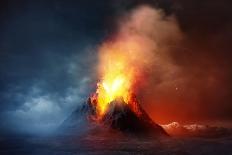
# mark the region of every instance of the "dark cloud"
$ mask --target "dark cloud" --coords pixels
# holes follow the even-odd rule
[[[188,78],[186,92],[193,90],[196,94],[198,99],[197,107],[199,110],[198,114],[209,119],[213,117],[215,119],[231,119],[232,117],[231,113],[232,109],[230,102],[232,101],[231,94],[231,85],[232,87],[231,78],[232,73],[231,70],[231,45],[229,44],[232,40],[232,34],[229,29],[232,25],[232,18],[230,15],[232,12],[229,6],[230,6],[231,2],[227,0],[219,1],[191,1],[187,2],[181,0],[177,2],[177,6],[175,12],[183,32],[186,34],[186,40],[183,44],[183,47],[187,50],[179,50],[173,53],[173,57],[178,65],[183,69],[183,74]]]
[[[178,69],[178,74],[172,76],[172,81],[180,81],[172,85],[169,85],[163,88],[164,91],[157,90],[154,85],[153,91],[157,98],[149,98],[150,102],[156,102],[152,100],[159,99],[154,107],[155,110],[150,110],[155,119],[162,120],[161,122],[170,122],[167,120],[175,119],[181,121],[187,121],[212,120],[232,120],[231,91],[232,91],[231,74],[232,76],[231,67],[231,47],[232,35],[230,28],[232,25],[231,10],[230,6],[231,2],[226,0],[220,1],[185,1],[179,0],[174,2],[169,9],[174,14],[183,33],[184,37],[180,45],[176,45],[171,48],[169,52],[172,62]],[[153,79],[153,85],[157,84]],[[168,81],[163,81],[163,83],[168,83]]]
[[[170,47],[166,56],[170,65],[165,64],[155,68],[147,87],[141,91],[141,101],[154,119],[163,123],[172,120],[176,120],[186,122],[193,121],[226,120],[228,121],[232,119],[232,105],[231,107],[232,95],[231,71],[232,61],[231,48],[232,34],[230,28],[232,26],[231,7],[231,1],[227,0],[217,1],[202,1],[198,0],[194,1],[186,1],[182,0],[172,1],[168,0],[148,1],[145,0],[141,1],[132,0],[130,1],[113,1],[119,17],[140,5],[150,5],[157,9],[162,9],[166,16],[174,16],[177,21],[183,37],[181,42],[177,44],[166,44]]]
[[[77,106],[86,100],[87,97],[94,87],[95,79],[96,81],[94,66],[97,62],[96,51],[97,43],[101,41],[105,34],[105,19],[108,15],[108,11],[109,7],[106,7],[107,3],[96,3],[91,6],[89,1],[69,1],[65,2],[61,1],[1,1],[1,19],[0,30],[1,34],[0,41],[0,62],[0,93],[1,129],[8,128],[16,128],[20,130],[28,130],[35,131],[51,129],[58,125]]]

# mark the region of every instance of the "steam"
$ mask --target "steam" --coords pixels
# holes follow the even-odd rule
[[[178,22],[174,15],[166,15],[161,9],[157,9],[147,5],[143,5],[132,10],[119,19],[118,30],[116,36],[116,40],[123,42],[127,39],[135,42],[138,47],[130,53],[129,50],[124,50],[130,62],[137,70],[137,75],[141,80],[137,82],[139,86],[136,93],[139,98],[140,102],[155,121],[159,123],[167,123],[168,121],[177,120],[182,123],[202,119],[212,119],[211,117],[221,118],[230,116],[231,87],[229,84],[230,78],[229,65],[227,47],[224,46],[224,40],[218,39],[218,36],[213,33],[208,34],[209,37],[214,36],[217,41],[214,38],[200,39],[203,35],[198,32],[199,27],[196,28],[197,31],[193,34],[197,36],[195,39],[189,32],[183,33],[181,30]],[[223,33],[223,38],[227,40],[227,35]],[[201,20],[195,20],[196,23]],[[217,27],[212,30],[217,30]]]
[[[178,74],[178,67],[173,64],[171,59],[169,51],[172,47],[177,45],[181,40],[183,36],[181,32],[177,22],[174,16],[166,16],[162,10],[153,8],[149,6],[146,5],[137,7],[118,19],[118,29],[116,34],[112,37],[113,39],[107,41],[101,46],[100,51],[100,62],[99,67],[100,75],[107,71],[105,62],[113,63],[117,57],[119,54],[121,59],[125,59],[126,63],[126,68],[122,69],[129,74],[132,72],[135,73],[131,76],[136,79],[129,78],[134,82],[132,86],[137,88],[133,91],[143,91],[145,90],[148,92],[155,88],[161,92],[165,85],[166,90],[167,85],[173,85],[174,81],[172,77],[174,74]],[[161,81],[154,86],[154,77],[161,80]],[[141,95],[141,92],[137,93]],[[148,87],[152,86],[152,88]]]

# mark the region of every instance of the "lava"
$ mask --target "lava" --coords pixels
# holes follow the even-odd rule
[[[123,98],[125,104],[129,104],[131,99],[134,92],[133,88],[136,83],[138,76],[138,71],[137,67],[140,67],[134,65],[137,60],[135,57],[138,52],[141,48],[136,40],[127,38],[119,38],[123,40],[118,40],[104,43],[99,50],[99,58],[100,62],[99,67],[100,80],[97,85],[96,96],[97,94],[97,111],[99,115],[103,115],[107,109],[109,103],[119,97]]]

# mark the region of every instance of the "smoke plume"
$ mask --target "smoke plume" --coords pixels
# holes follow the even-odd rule
[[[125,64],[124,65],[122,70],[128,73],[134,72],[133,76],[130,80],[134,80],[137,89],[142,90],[143,87],[151,85],[151,81],[153,81],[153,76],[158,73],[160,78],[167,82],[164,84],[169,84],[171,82],[171,75],[176,73],[179,69],[171,62],[169,55],[169,49],[179,43],[182,38],[182,34],[180,30],[177,22],[174,16],[166,16],[162,10],[156,9],[149,6],[144,5],[136,8],[127,13],[123,16],[118,19],[118,28],[115,35],[104,43],[100,48],[100,54],[99,58],[100,62],[99,67],[100,75],[104,74],[104,72],[109,72],[110,69],[118,67],[116,66],[112,66],[108,70],[106,67],[106,62],[112,63],[118,59],[122,59]],[[156,85],[156,87],[160,87],[160,85]]]

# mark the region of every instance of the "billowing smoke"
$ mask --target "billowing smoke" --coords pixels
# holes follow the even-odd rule
[[[139,53],[137,59],[137,65],[142,66],[141,71],[144,79],[138,83],[142,84],[137,95],[139,96],[140,102],[153,118],[156,121],[160,123],[167,123],[171,121],[181,121],[186,122],[193,121],[219,119],[230,118],[231,86],[230,81],[231,73],[230,69],[231,63],[229,51],[231,47],[224,43],[232,39],[227,27],[232,23],[223,21],[226,25],[220,24],[218,28],[215,24],[223,18],[228,16],[226,12],[218,12],[214,10],[223,9],[229,10],[222,1],[209,6],[209,2],[205,2],[205,7],[201,7],[200,14],[195,14],[199,2],[179,2],[175,2],[173,14],[167,14],[162,9],[158,9],[150,6],[141,5],[125,13],[124,16],[119,18],[118,31],[119,36],[128,36],[129,39],[138,38],[139,45],[142,49]],[[208,13],[204,9],[210,11]],[[220,3],[220,8],[217,4]]]
[[[139,91],[143,89],[141,88],[147,85],[151,85],[150,81],[154,75],[158,73],[160,78],[167,82],[164,84],[169,84],[172,80],[172,75],[176,73],[178,69],[172,62],[168,54],[170,48],[175,45],[179,43],[182,38],[181,32],[174,16],[166,16],[162,10],[156,9],[149,6],[144,5],[136,8],[127,13],[123,16],[118,19],[118,28],[115,34],[110,39],[103,43],[100,49],[100,61],[99,68],[100,74],[107,74],[104,72],[113,72],[110,70],[115,70],[121,65],[120,71],[124,72],[124,74],[132,74],[132,77],[129,77],[129,79],[135,82],[136,87],[140,86],[139,87]],[[110,64],[114,64],[107,68]],[[161,87],[157,85],[156,87]]]
[[[155,120],[160,123],[167,123],[173,121],[194,122],[212,120],[213,118],[218,119],[230,118],[231,106],[230,107],[231,97],[231,86],[230,81],[231,73],[230,69],[231,63],[229,52],[231,47],[224,43],[231,40],[231,34],[227,29],[231,24],[228,13],[230,9],[225,4],[225,2],[212,3],[207,0],[202,7],[200,1],[193,1],[189,2],[181,1],[176,2],[170,3],[171,9],[165,9],[168,13],[161,9],[154,8],[152,5],[140,5],[135,8],[128,11],[124,11],[124,16],[119,18],[118,31],[118,36],[123,36],[127,35],[130,39],[135,38],[139,38],[139,44],[142,48],[138,58],[136,67],[141,66],[142,75],[145,77],[143,87],[140,87],[138,93],[140,102],[153,118]],[[196,12],[200,7],[200,10]]]
[[[170,55],[170,51],[174,48],[179,46],[183,38],[183,35],[176,20],[175,16],[171,15],[167,16],[161,9],[157,9],[147,5],[141,5],[131,10],[118,18],[118,28],[115,34],[100,47],[100,63],[99,65],[100,75],[108,73],[114,74],[117,68],[121,67],[117,73],[120,74],[122,71],[124,75],[129,76],[125,87],[129,87],[133,84],[133,91],[140,99],[141,104],[148,105],[148,106],[153,104],[162,97],[167,93],[172,93],[172,88],[174,87],[173,91],[178,90],[177,85],[183,81],[177,78],[179,73],[179,69],[177,65],[175,65]]]

